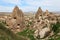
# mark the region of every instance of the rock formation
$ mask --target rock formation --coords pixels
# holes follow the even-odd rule
[[[46,12],[44,14],[46,17],[49,13],[49,12],[47,9]]]
[[[10,17],[8,17],[6,21],[7,25],[10,25],[8,26],[12,27],[12,29],[16,30],[16,29],[20,29],[20,30],[24,29],[25,25],[24,24],[24,15],[22,11],[20,10],[19,9],[16,5]],[[18,27],[19,27],[20,28],[18,28]]]
[[[50,27],[49,20],[45,19],[44,20],[40,19],[38,22],[38,19],[36,23],[33,24],[35,24],[34,27],[35,31],[36,29],[35,33],[35,37],[37,37],[39,34],[40,38],[45,38],[43,37],[48,36],[47,33],[50,34],[50,29],[51,31]],[[46,34],[46,35],[45,36],[45,34]]]
[[[22,11],[20,10],[19,9],[16,5],[13,11],[12,16],[15,20],[16,18],[17,24],[18,24],[22,23],[24,19],[24,15]]]
[[[40,18],[38,17],[44,15],[42,14],[43,12],[41,8],[39,6],[39,8],[35,16],[36,19]]]
[[[24,15],[21,9],[20,11],[19,9],[16,5],[15,8],[13,10],[12,17],[14,18],[18,16],[19,17],[23,17]]]

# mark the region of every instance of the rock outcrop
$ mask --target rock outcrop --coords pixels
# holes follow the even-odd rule
[[[44,13],[45,16],[48,16],[49,15],[49,11],[47,9]]]
[[[15,7],[11,15],[7,18],[6,22],[8,26],[11,26],[9,27],[16,31],[16,29],[18,29],[23,30],[25,26],[24,23],[24,15],[22,11],[16,6]]]
[[[14,9],[13,10],[12,15],[13,19],[15,17],[24,17],[24,15],[21,9],[19,9],[16,5]]]
[[[36,13],[35,18],[38,19],[40,15],[41,17],[43,14],[43,12],[41,8],[39,7],[38,11]]]

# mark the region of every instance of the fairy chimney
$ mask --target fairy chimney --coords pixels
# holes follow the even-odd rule
[[[46,16],[50,13],[49,12],[47,9],[46,12],[44,13]]]
[[[42,16],[42,12],[43,12],[41,8],[39,6],[39,8],[35,16],[36,20],[37,19],[40,17],[38,16]]]
[[[15,6],[15,8],[13,10],[12,16],[13,18],[18,16],[19,17],[23,17],[24,15],[22,11],[20,10],[19,10],[18,6]]]
[[[13,10],[12,14],[11,15],[12,19],[11,20],[13,19],[16,20],[14,25],[16,26],[14,27],[20,26],[21,30],[22,29],[25,27],[24,22],[24,15],[22,11],[16,6],[15,7]]]

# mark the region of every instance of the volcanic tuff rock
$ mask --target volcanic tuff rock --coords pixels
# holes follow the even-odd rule
[[[23,12],[16,5],[13,11],[12,14],[8,15],[8,16],[0,16],[0,20],[3,20],[5,22],[5,20],[7,25],[6,26],[7,28],[11,29],[11,31],[13,31],[15,34],[16,32],[21,32],[23,29],[28,27],[29,29],[35,30],[35,32],[34,32],[34,37],[40,36],[40,38],[43,38],[46,37],[50,35],[47,35],[47,34],[51,34],[51,25],[50,24],[54,24],[54,23],[57,23],[57,21],[60,21],[60,15],[58,16],[54,14],[52,12],[49,12],[47,9],[44,13],[41,8],[39,7],[38,11],[36,12],[36,15],[34,15],[33,16],[29,14],[29,15],[24,15]],[[30,15],[30,16],[29,16]],[[26,26],[26,27],[25,27]]]
[[[42,16],[43,12],[41,8],[39,7],[37,12],[35,16],[36,20],[37,19],[40,17],[38,16]]]
[[[44,13],[45,16],[48,16],[49,15],[49,11],[47,9]]]
[[[19,9],[16,5],[15,8],[14,8],[12,13],[12,17],[17,17],[15,16],[23,17],[24,15],[21,9]]]
[[[36,20],[33,27],[35,30],[35,37],[40,36],[40,38],[43,38],[48,34],[46,33],[50,34],[50,29],[51,31],[50,24],[54,23],[52,24],[57,23],[57,18],[56,20],[57,16],[56,15],[51,13],[47,10],[45,11],[47,12],[42,12],[41,8],[39,8],[36,14],[35,19]]]
[[[20,10],[19,9],[16,5],[11,15],[9,16],[8,17],[6,21],[7,25],[13,28],[12,29],[16,28],[15,29],[15,30],[18,29],[22,30],[25,26],[24,23],[24,15],[22,11]],[[16,26],[21,26],[19,28]],[[10,26],[10,24],[11,24],[11,25]]]

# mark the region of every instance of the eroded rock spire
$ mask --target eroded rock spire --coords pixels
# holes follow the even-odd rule
[[[39,16],[42,16],[43,11],[42,10],[40,7],[39,7],[37,12],[35,16],[35,18],[37,18],[38,20]]]

